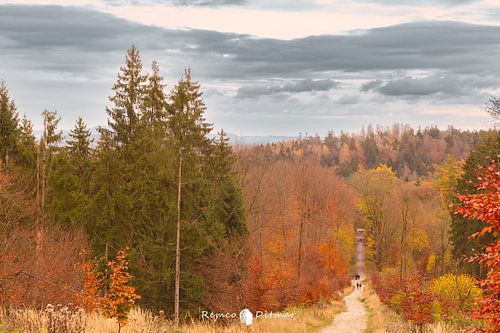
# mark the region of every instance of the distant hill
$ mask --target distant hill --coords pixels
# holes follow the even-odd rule
[[[232,144],[239,144],[248,145],[259,144],[276,143],[296,139],[299,137],[297,136],[242,136],[232,133],[227,133],[228,136]]]
[[[299,137],[297,136],[242,136],[232,133],[227,133],[231,144],[252,145],[260,144],[275,143],[296,139]],[[91,132],[91,137],[94,141],[94,143],[98,141],[99,137],[98,126],[89,128]],[[44,131],[39,130],[35,130],[34,134],[36,138],[40,138],[43,132]],[[62,130],[63,136],[63,140],[65,141],[69,134],[70,130]],[[212,137],[217,137],[217,133],[215,131],[208,136]]]

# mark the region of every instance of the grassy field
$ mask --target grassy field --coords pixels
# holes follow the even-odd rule
[[[223,326],[216,322],[194,322],[177,328],[169,321],[137,308],[130,313],[128,325],[121,328],[120,333],[160,333],[164,332],[181,333],[234,333],[241,332],[264,333],[286,333],[290,332],[305,333],[311,333],[331,323],[334,315],[345,310],[345,306],[341,299],[347,290],[330,300],[306,307],[297,307],[286,309],[285,312],[295,313],[294,318],[262,318],[254,319],[254,324],[248,327],[235,320],[227,325]],[[118,332],[118,326],[114,320],[104,318],[97,314],[87,314],[82,311],[72,311],[64,307],[61,307],[50,311],[41,311],[26,309],[0,309],[0,333],[105,333]]]

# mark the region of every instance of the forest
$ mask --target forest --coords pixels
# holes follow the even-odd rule
[[[403,320],[419,328],[436,323],[447,323],[458,329],[476,329],[494,332],[500,328],[499,274],[499,177],[500,135],[499,130],[465,131],[450,126],[445,130],[435,127],[417,128],[397,123],[391,126],[369,125],[358,133],[328,133],[325,137],[305,135],[293,140],[259,145],[232,145],[223,129],[215,134],[206,117],[202,89],[188,68],[174,87],[167,87],[157,62],[144,69],[138,49],[131,47],[113,85],[108,106],[102,106],[108,117],[108,124],[99,128],[99,138],[94,141],[83,117],[79,118],[67,137],[63,137],[57,111],[42,111],[43,134],[36,138],[31,120],[21,116],[7,82],[0,83],[0,309],[0,324],[0,332],[17,328],[8,319],[10,310],[24,308],[53,313],[55,304],[63,305],[70,314],[97,313],[117,321],[119,329],[127,326],[129,314],[135,307],[180,326],[200,319],[200,309],[228,313],[247,308],[253,311],[281,311],[298,306],[314,307],[348,287],[354,273],[356,228],[366,230],[366,267],[372,287],[380,301]],[[493,97],[484,108],[498,121],[500,103]]]

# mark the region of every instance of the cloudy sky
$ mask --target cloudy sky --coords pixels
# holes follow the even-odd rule
[[[33,0],[0,1],[0,78],[6,81],[22,115],[26,114],[40,128],[40,114],[43,109],[57,110],[62,117],[61,128],[70,128],[80,114],[90,126],[104,125],[106,121],[105,106],[118,70],[123,63],[126,50],[134,43],[139,49],[146,69],[156,58],[169,88],[173,86],[185,68],[190,67],[196,80],[201,82],[208,107],[207,118],[218,128],[241,135],[295,135],[299,132],[324,135],[329,130],[358,131],[362,125],[400,122],[418,126],[437,125],[443,129],[448,125],[466,129],[486,128],[491,126],[487,115],[479,109],[492,95],[500,96],[500,1],[496,0],[141,0],[67,0],[54,1]]]

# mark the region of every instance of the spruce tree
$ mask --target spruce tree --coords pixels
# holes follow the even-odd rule
[[[143,103],[142,118],[146,124],[150,125],[156,128],[160,128],[164,126],[166,119],[166,96],[164,90],[166,85],[163,82],[163,78],[159,72],[159,67],[157,62],[153,61],[150,74],[148,75],[147,82],[145,89],[145,94]]]
[[[137,277],[142,306],[163,309],[175,314],[174,318],[179,318],[180,303],[185,310],[195,309],[200,303],[207,286],[204,274],[199,271],[199,264],[203,257],[209,255],[227,237],[245,233],[240,190],[232,171],[232,153],[224,134],[222,141],[217,143],[207,137],[212,127],[204,118],[205,107],[199,84],[192,81],[189,70],[167,97],[164,91],[164,85],[155,62],[148,78],[136,92],[143,95],[132,103],[124,86],[126,69],[122,68],[113,99],[116,106],[108,110],[111,129],[100,129],[100,138],[91,156],[90,168],[92,176],[89,182],[91,196],[85,210],[88,217],[85,223],[95,255],[113,255],[114,250],[130,246],[130,270]],[[133,106],[135,121],[128,131],[130,120],[124,107],[117,108],[118,101],[124,101]],[[129,64],[138,62],[130,61],[138,51],[134,51],[127,56]]]
[[[132,46],[128,51],[126,57],[126,62],[125,66],[121,67],[118,74],[118,78],[112,89],[115,94],[108,99],[114,104],[111,108],[106,108],[109,118],[108,123],[113,132],[115,141],[120,145],[126,145],[131,141],[137,124],[140,117],[140,112],[145,96],[145,87],[147,76],[142,74],[142,62],[136,47]]]
[[[221,222],[225,227],[227,236],[245,236],[248,232],[245,221],[245,215],[242,190],[237,181],[233,169],[235,159],[228,138],[222,129],[219,133],[219,137],[215,142],[211,156],[212,163],[211,170],[213,177],[213,186],[212,190],[215,194],[214,207],[217,220]]]
[[[91,150],[90,146],[93,140],[91,137],[91,132],[87,129],[86,125],[81,117],[79,117],[75,125],[74,129],[70,131],[69,135],[71,139],[67,139],[66,143],[70,154],[76,157],[85,158],[89,157]]]
[[[174,88],[170,96],[170,105],[168,109],[168,124],[170,132],[177,146],[185,150],[203,150],[209,147],[210,141],[206,136],[212,129],[212,125],[206,122],[204,115],[207,107],[201,97],[200,84],[191,80],[191,70],[187,69],[184,76]]]
[[[84,226],[89,217],[87,213],[90,199],[89,186],[91,173],[90,166],[91,141],[90,137],[90,133],[81,117],[76,122],[74,129],[70,131],[69,136],[71,139],[66,141],[66,146],[62,149],[53,158],[52,164],[49,174],[49,186],[51,193],[49,200],[49,210],[53,219],[65,225],[76,226]]]
[[[21,120],[19,129],[20,131],[19,137],[18,154],[18,159],[21,164],[30,167],[34,168],[35,164],[36,139],[33,133],[33,127],[32,123],[25,115]]]
[[[191,80],[191,73],[189,69],[185,71],[185,77],[178,82],[170,96],[170,105],[168,115],[168,126],[178,152],[177,175],[177,204],[176,239],[175,289],[174,306],[174,320],[177,325],[179,323],[180,307],[180,290],[181,252],[181,220],[187,218],[182,211],[183,177],[191,180],[191,184],[194,184],[193,180],[199,176],[198,173],[200,161],[199,157],[206,153],[210,148],[210,142],[206,136],[211,131],[211,125],[205,122],[204,114],[206,107],[201,97],[200,84]]]
[[[4,81],[0,81],[0,160],[2,163],[5,170],[7,170],[9,166],[9,160],[16,148],[19,138],[19,121],[15,103],[10,98],[7,87]]]
[[[62,139],[62,131],[58,131],[57,127],[60,120],[57,115],[57,111],[52,111],[44,110],[42,113],[44,127],[44,131],[41,139],[39,151],[40,151],[40,162],[38,166],[39,180],[40,178],[41,184],[36,185],[39,187],[41,193],[40,202],[42,210],[44,209],[47,196],[49,191],[48,186],[48,179],[52,161],[53,154],[59,149],[58,145]]]
[[[21,120],[19,130],[19,139],[16,156],[16,161],[21,171],[18,173],[19,179],[22,183],[24,188],[26,188],[27,192],[32,192],[36,191],[36,140],[33,131],[33,126],[30,120],[24,116]]]

